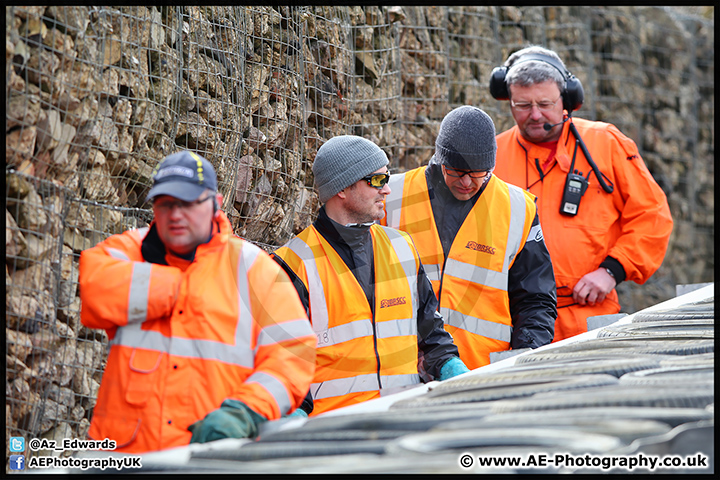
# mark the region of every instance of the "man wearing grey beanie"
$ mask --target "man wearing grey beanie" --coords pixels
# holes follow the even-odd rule
[[[464,363],[472,369],[491,363],[490,353],[512,349],[534,348],[551,343],[557,314],[555,284],[551,261],[542,236],[534,196],[493,176],[496,159],[495,127],[491,118],[480,108],[462,105],[448,113],[441,123],[436,142],[436,150],[428,165],[391,177],[391,192],[386,199],[386,215],[380,223],[410,233],[439,301],[439,310],[443,317],[446,329],[453,337]]]
[[[376,144],[360,136],[342,135],[331,138],[319,148],[313,164],[314,181],[322,206],[315,222],[273,253],[274,258],[290,276],[307,310],[318,341],[315,379],[310,391],[314,406],[313,415],[364,401],[430,380],[444,380],[468,371],[460,359],[452,338],[444,328],[433,289],[410,237],[406,233],[375,223],[384,216],[383,200],[390,191],[387,182],[390,177],[387,156]]]

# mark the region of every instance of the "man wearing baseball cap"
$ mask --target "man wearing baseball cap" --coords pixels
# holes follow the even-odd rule
[[[554,323],[557,316],[555,282],[550,257],[544,242],[533,195],[492,176],[496,158],[495,128],[491,118],[478,107],[461,106],[448,113],[441,123],[436,142],[436,152],[427,165],[393,177],[390,184],[393,192],[386,199],[387,216],[382,223],[409,233],[413,239],[439,300],[440,312],[459,349],[460,357],[469,368],[477,368],[490,363],[490,353],[511,349],[534,348],[552,342]]]
[[[442,319],[437,312],[437,301],[414,246],[407,234],[375,223],[384,216],[383,200],[390,191],[387,183],[389,178],[387,155],[370,140],[352,135],[332,137],[319,148],[312,167],[315,184],[322,204],[317,220],[273,254],[275,259],[288,273],[309,313],[312,326],[318,340],[316,372],[310,391],[314,404],[313,415],[375,398],[430,380],[443,380],[468,371],[460,360],[451,336],[443,329]]]
[[[114,235],[80,254],[81,322],[88,327],[105,329],[110,339],[110,350],[88,435],[91,439],[114,439],[120,452],[144,452],[230,437],[239,438],[256,436],[259,424],[292,413],[305,398],[314,372],[316,340],[301,303],[286,274],[261,249],[233,235],[228,217],[218,208],[222,200],[213,166],[203,157],[187,150],[167,156],[156,168],[147,200],[152,201],[154,218],[150,226]]]

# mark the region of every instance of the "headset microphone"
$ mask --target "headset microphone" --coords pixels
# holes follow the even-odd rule
[[[544,130],[549,131],[556,126],[560,125],[564,123],[569,120],[570,117],[566,117],[563,121],[560,122],[555,124],[545,123],[543,126]]]

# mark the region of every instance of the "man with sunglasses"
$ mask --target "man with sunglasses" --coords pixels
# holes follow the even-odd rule
[[[627,279],[642,285],[660,267],[666,252],[673,223],[665,194],[652,177],[633,141],[612,124],[571,117],[572,111],[581,107],[584,95],[580,82],[568,72],[557,53],[539,46],[529,46],[511,54],[503,66],[496,69],[504,79],[496,86],[510,102],[510,110],[516,125],[497,136],[498,158],[497,176],[536,195],[538,206],[557,281],[558,311],[554,340],[560,340],[587,331],[587,317],[619,313],[620,307],[616,286]],[[566,196],[572,181],[583,194],[570,202]]]
[[[114,439],[120,452],[145,452],[229,437],[240,438],[256,436],[260,423],[291,413],[303,402],[314,372],[316,340],[301,303],[286,274],[261,249],[233,235],[228,217],[218,208],[222,201],[213,165],[206,159],[188,150],[167,156],[157,167],[147,199],[153,202],[154,218],[149,227],[129,230],[112,236],[80,254],[79,273],[82,324],[108,331],[110,350],[88,435],[91,439]]]
[[[306,307],[318,341],[316,373],[310,391],[314,404],[313,415],[375,398],[430,380],[444,380],[468,371],[461,360],[450,335],[443,329],[442,320],[437,313],[437,301],[410,237],[403,232],[376,224],[384,216],[383,201],[390,190],[387,184],[389,176],[387,155],[376,144],[359,136],[343,135],[331,138],[319,148],[312,167],[315,184],[322,206],[314,223],[273,253],[274,258],[287,271]]]
[[[436,141],[436,150],[428,165],[391,177],[391,191],[386,200],[387,215],[381,222],[407,232],[411,235],[439,300],[439,310],[445,322],[445,328],[453,337],[463,361],[472,369],[488,364],[491,353],[510,349],[535,348],[550,343],[557,314],[554,277],[549,255],[544,243],[533,196],[504,182],[492,174],[496,158],[495,127],[490,117],[478,107],[462,106],[451,111],[442,121]]]

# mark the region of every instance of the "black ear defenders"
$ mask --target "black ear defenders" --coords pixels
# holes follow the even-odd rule
[[[214,195],[212,199],[213,201],[213,214],[217,211],[219,207],[218,204],[217,199]]]
[[[525,54],[510,67],[502,66],[494,68],[491,74],[489,85],[489,89],[492,96],[497,100],[509,100],[509,92],[506,80],[506,75],[508,70],[518,64],[529,61],[541,61],[550,65],[557,69],[561,74],[565,80],[565,85],[561,93],[563,101],[563,106],[569,113],[580,108],[584,99],[584,91],[581,82],[561,65],[556,59],[547,55],[539,54]]]

